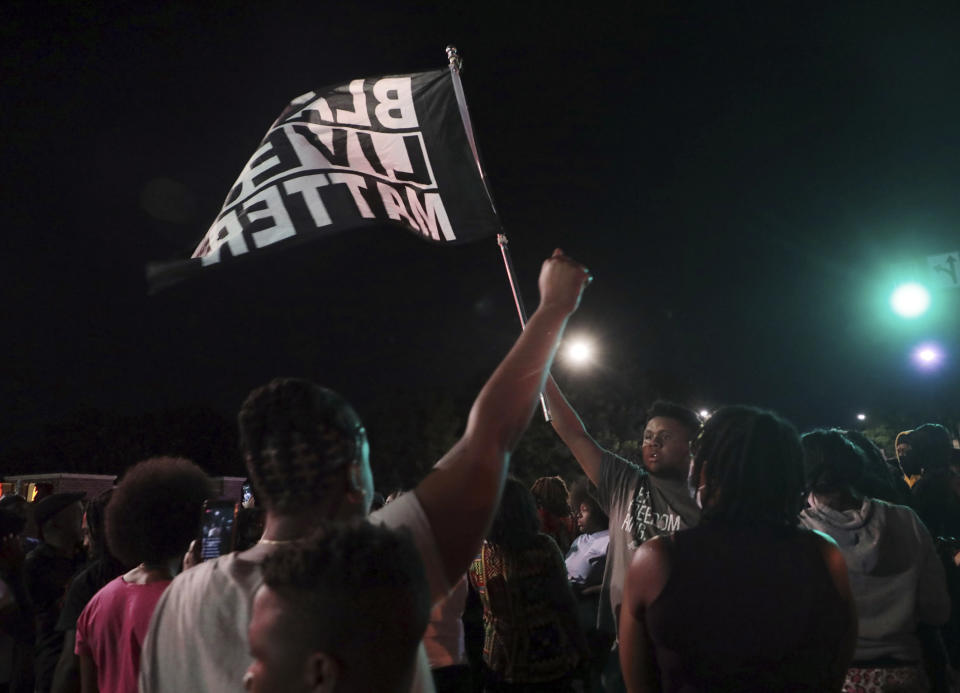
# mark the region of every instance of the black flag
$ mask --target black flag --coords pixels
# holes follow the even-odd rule
[[[149,265],[146,275],[154,289],[206,267],[281,244],[291,245],[343,231],[387,223],[397,223],[425,239],[439,243],[461,243],[500,233],[500,225],[479,173],[458,107],[449,69],[403,75],[360,79],[306,93],[290,103],[270,128],[228,194],[221,210],[189,260]]]

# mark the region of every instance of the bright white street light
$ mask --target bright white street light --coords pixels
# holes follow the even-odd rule
[[[591,361],[594,353],[593,344],[587,340],[580,338],[567,343],[564,352],[565,359],[570,363],[578,366],[583,365]]]
[[[701,418],[705,420],[705,419],[709,418],[710,414],[710,412],[709,411],[705,409],[701,409],[698,413]]]
[[[892,309],[903,318],[911,319],[916,318],[926,312],[930,305],[930,295],[928,290],[923,286],[917,283],[907,283],[896,288],[891,297],[890,301]]]
[[[865,421],[867,417],[864,413],[857,413],[856,418],[860,421]]]

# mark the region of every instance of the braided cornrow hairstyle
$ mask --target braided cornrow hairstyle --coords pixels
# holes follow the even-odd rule
[[[302,379],[278,378],[250,393],[243,405],[238,417],[241,447],[257,497],[266,507],[279,512],[297,512],[310,507],[330,494],[333,473],[363,459],[367,445],[366,433],[358,416],[348,402],[335,392]]]
[[[565,518],[571,516],[571,509],[568,502],[569,494],[566,484],[561,477],[556,476],[550,477],[541,477],[534,482],[530,489],[533,495],[538,509],[543,509],[560,518]]]
[[[797,431],[792,425],[772,412],[748,406],[732,406],[720,409],[708,419],[696,443],[691,478],[699,485],[703,474],[702,504],[704,509],[701,522],[720,522],[737,525],[770,526],[794,525],[802,504],[804,483],[803,468],[803,452]]]

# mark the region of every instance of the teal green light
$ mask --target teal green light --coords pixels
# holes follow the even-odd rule
[[[907,283],[896,288],[892,294],[890,300],[891,308],[901,317],[911,319],[919,317],[927,311],[930,305],[930,295],[928,290],[923,286],[917,283]]]

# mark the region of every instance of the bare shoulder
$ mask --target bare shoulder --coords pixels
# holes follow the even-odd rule
[[[628,570],[627,580],[632,598],[631,608],[642,607],[650,604],[658,597],[669,579],[672,566],[673,540],[670,534],[650,539],[642,544],[635,552]]]
[[[805,529],[800,532],[802,540],[807,542],[818,551],[829,573],[834,584],[845,599],[850,599],[848,570],[843,554],[835,540],[827,534],[816,530]]]
[[[835,540],[827,534],[818,530],[805,528],[801,528],[799,532],[800,541],[805,543],[809,547],[815,549],[828,561],[836,555],[840,555],[840,550]]]

